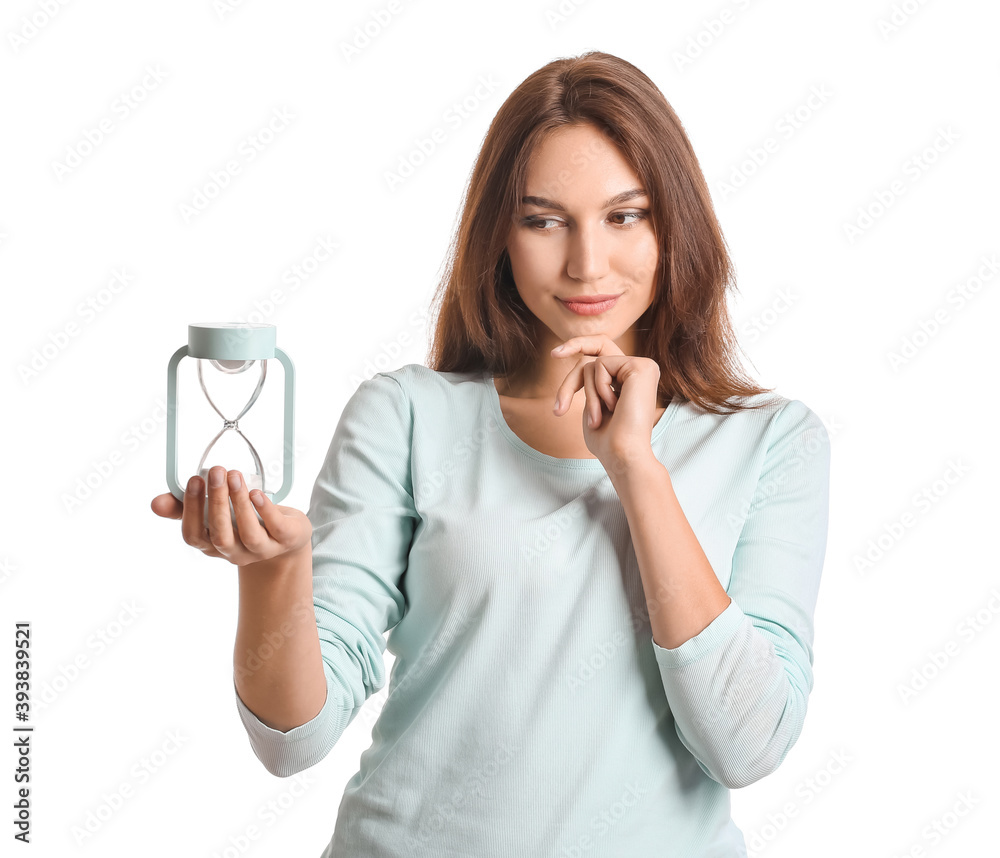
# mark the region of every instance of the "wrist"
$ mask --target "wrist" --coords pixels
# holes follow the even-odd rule
[[[666,470],[655,456],[650,445],[640,449],[618,451],[614,453],[609,463],[605,463],[605,468],[615,488],[626,488],[631,484],[661,469]]]
[[[306,566],[311,570],[311,563],[312,547],[310,538],[303,546],[270,558],[239,566],[239,570],[241,574],[245,572],[251,575],[265,574],[270,577],[290,574]]]

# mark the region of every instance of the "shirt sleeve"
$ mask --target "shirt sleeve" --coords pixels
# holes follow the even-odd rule
[[[652,643],[678,736],[708,776],[729,788],[743,788],[776,770],[800,735],[813,682],[813,619],[826,547],[828,526],[830,451],[828,434],[821,420],[799,400],[789,400],[771,422],[764,463],[734,551],[729,588],[731,604],[701,632],[672,650]]]
[[[311,720],[286,732],[268,727],[257,718],[236,693],[237,708],[255,753],[270,773],[286,778],[323,760],[369,697],[385,685],[384,634],[402,619],[406,605],[401,579],[407,568],[409,550],[417,516],[413,503],[410,464],[412,412],[407,394],[393,376],[381,373],[362,382],[345,406],[312,492],[308,516],[312,524],[313,601],[327,686],[326,700],[320,712]]]

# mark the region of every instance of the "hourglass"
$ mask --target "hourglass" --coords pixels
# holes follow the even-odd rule
[[[188,326],[188,343],[173,354],[168,365],[167,417],[167,481],[172,495],[183,501],[185,489],[177,478],[180,471],[186,480],[195,473],[204,479],[207,493],[208,470],[217,465],[242,472],[248,490],[260,489],[274,504],[280,502],[290,491],[293,474],[293,414],[294,368],[288,356],[276,346],[276,330],[273,324],[193,324]],[[265,380],[276,373],[283,377],[283,398],[278,398],[276,381],[265,387]],[[204,515],[207,523],[208,506],[206,502]],[[184,427],[178,431],[178,416]],[[280,476],[280,488],[274,489]]]

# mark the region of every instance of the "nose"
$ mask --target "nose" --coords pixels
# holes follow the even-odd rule
[[[597,224],[583,224],[571,232],[568,249],[567,274],[573,279],[586,282],[600,281],[609,271],[609,249],[607,245],[607,237]]]

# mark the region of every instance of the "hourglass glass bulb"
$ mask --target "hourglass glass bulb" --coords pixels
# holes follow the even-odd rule
[[[255,360],[236,360],[214,359],[209,359],[210,363],[217,369],[228,374],[234,374],[243,372],[253,364]]]

